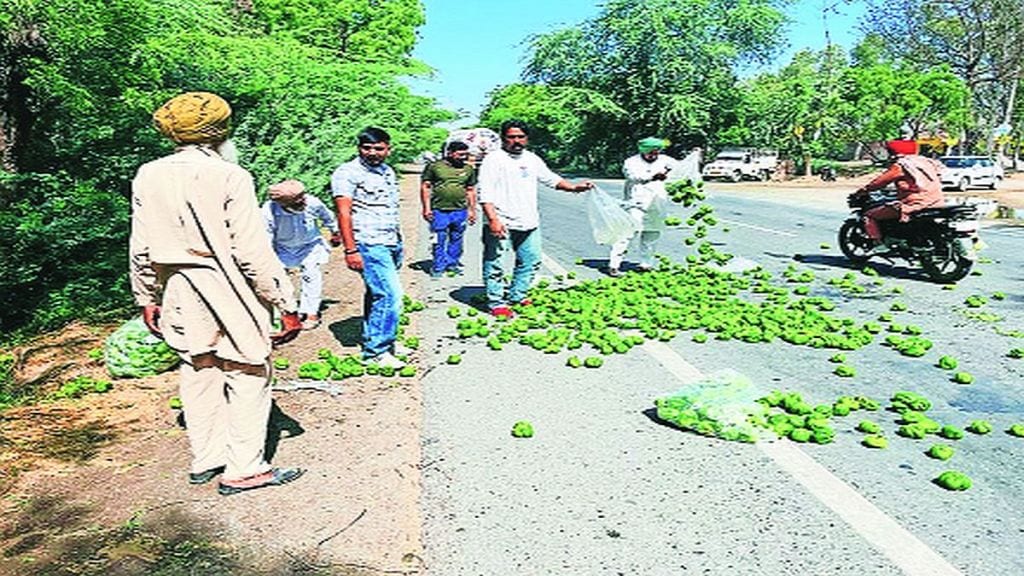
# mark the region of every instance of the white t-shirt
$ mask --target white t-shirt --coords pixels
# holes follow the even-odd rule
[[[506,228],[513,230],[531,230],[537,228],[540,222],[537,204],[538,181],[553,189],[562,178],[547,167],[543,160],[531,152],[525,150],[517,155],[510,154],[502,149],[487,154],[480,166],[477,188],[478,200],[481,204],[486,203],[492,204],[499,218]]]
[[[676,169],[677,161],[669,156],[661,154],[652,162],[647,162],[639,153],[626,159],[623,165],[623,172],[625,177],[624,192],[624,198],[628,201],[628,205],[646,210],[651,203],[656,197],[667,198],[664,180],[651,180],[655,174],[665,172],[667,168]]]

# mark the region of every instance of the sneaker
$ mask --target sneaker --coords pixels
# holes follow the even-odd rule
[[[610,268],[607,273],[609,277],[616,278],[620,277],[622,275],[621,271],[617,268]]]
[[[465,273],[461,266],[454,266],[449,268],[446,271],[449,276],[461,276]]]
[[[431,270],[430,273],[430,277],[434,279],[436,279],[441,278],[445,276],[445,272],[443,271],[439,271]]]
[[[415,350],[399,342],[395,342],[392,347],[392,354],[397,357],[407,357],[412,355],[415,351]]]
[[[648,272],[653,270],[653,265],[644,263],[641,264],[637,266],[638,270],[642,272]]]
[[[406,363],[397,358],[396,356],[389,352],[384,352],[382,354],[364,359],[364,364],[375,364],[381,367],[388,367],[396,369],[403,367]]]
[[[520,306],[527,307],[532,305],[533,304],[532,300],[528,298],[523,298],[525,299],[520,300],[518,304]]]
[[[492,308],[490,312],[492,316],[500,318],[511,318],[514,316],[514,312],[507,306],[502,305]]]
[[[320,316],[315,315],[308,315],[304,321],[303,319],[301,326],[303,330],[310,330],[318,328],[321,324]]]

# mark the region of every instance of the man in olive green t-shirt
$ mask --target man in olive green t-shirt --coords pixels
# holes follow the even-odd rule
[[[426,165],[421,177],[421,197],[423,218],[429,222],[431,231],[434,235],[433,258],[431,276],[437,278],[448,272],[456,275],[462,273],[463,240],[467,222],[471,225],[476,223],[476,196],[475,189],[477,177],[474,167],[467,163],[469,155],[468,145],[461,141],[452,141],[447,145],[444,159]]]

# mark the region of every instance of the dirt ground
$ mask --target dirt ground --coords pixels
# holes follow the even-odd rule
[[[168,400],[177,393],[177,372],[144,379],[115,380],[113,391],[70,401],[48,402],[6,411],[0,417],[0,573],[14,575],[67,574],[412,574],[422,573],[419,506],[421,394],[418,379],[369,377],[343,380],[339,395],[309,390],[276,392],[267,449],[275,465],[305,467],[306,475],[293,484],[226,497],[216,494],[216,482],[197,487],[187,484],[189,453],[185,431]],[[299,363],[316,359],[318,349],[327,347],[339,356],[358,352],[363,285],[359,276],[347,270],[337,250],[326,268],[324,323],[274,352],[291,360],[291,369],[275,373],[282,382],[291,379]],[[100,362],[87,357],[114,328],[74,326],[14,351],[25,359],[19,375],[26,380],[58,367],[64,370],[51,379],[60,382],[80,373],[107,379]],[[407,174],[402,180],[403,223],[408,265],[418,229],[417,177]],[[421,273],[406,266],[403,275],[408,293],[415,298]],[[415,333],[415,313],[407,330]]]

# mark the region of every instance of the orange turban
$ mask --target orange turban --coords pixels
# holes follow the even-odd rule
[[[891,140],[886,143],[887,150],[896,155],[909,155],[918,154],[918,143],[914,140]]]
[[[285,180],[269,187],[269,195],[271,199],[285,204],[289,204],[297,200],[303,196],[305,188],[303,184],[297,180]]]
[[[228,120],[231,114],[231,107],[222,97],[206,92],[188,92],[172,98],[153,113],[154,124],[161,133],[179,144],[216,142],[224,140],[228,133]]]

